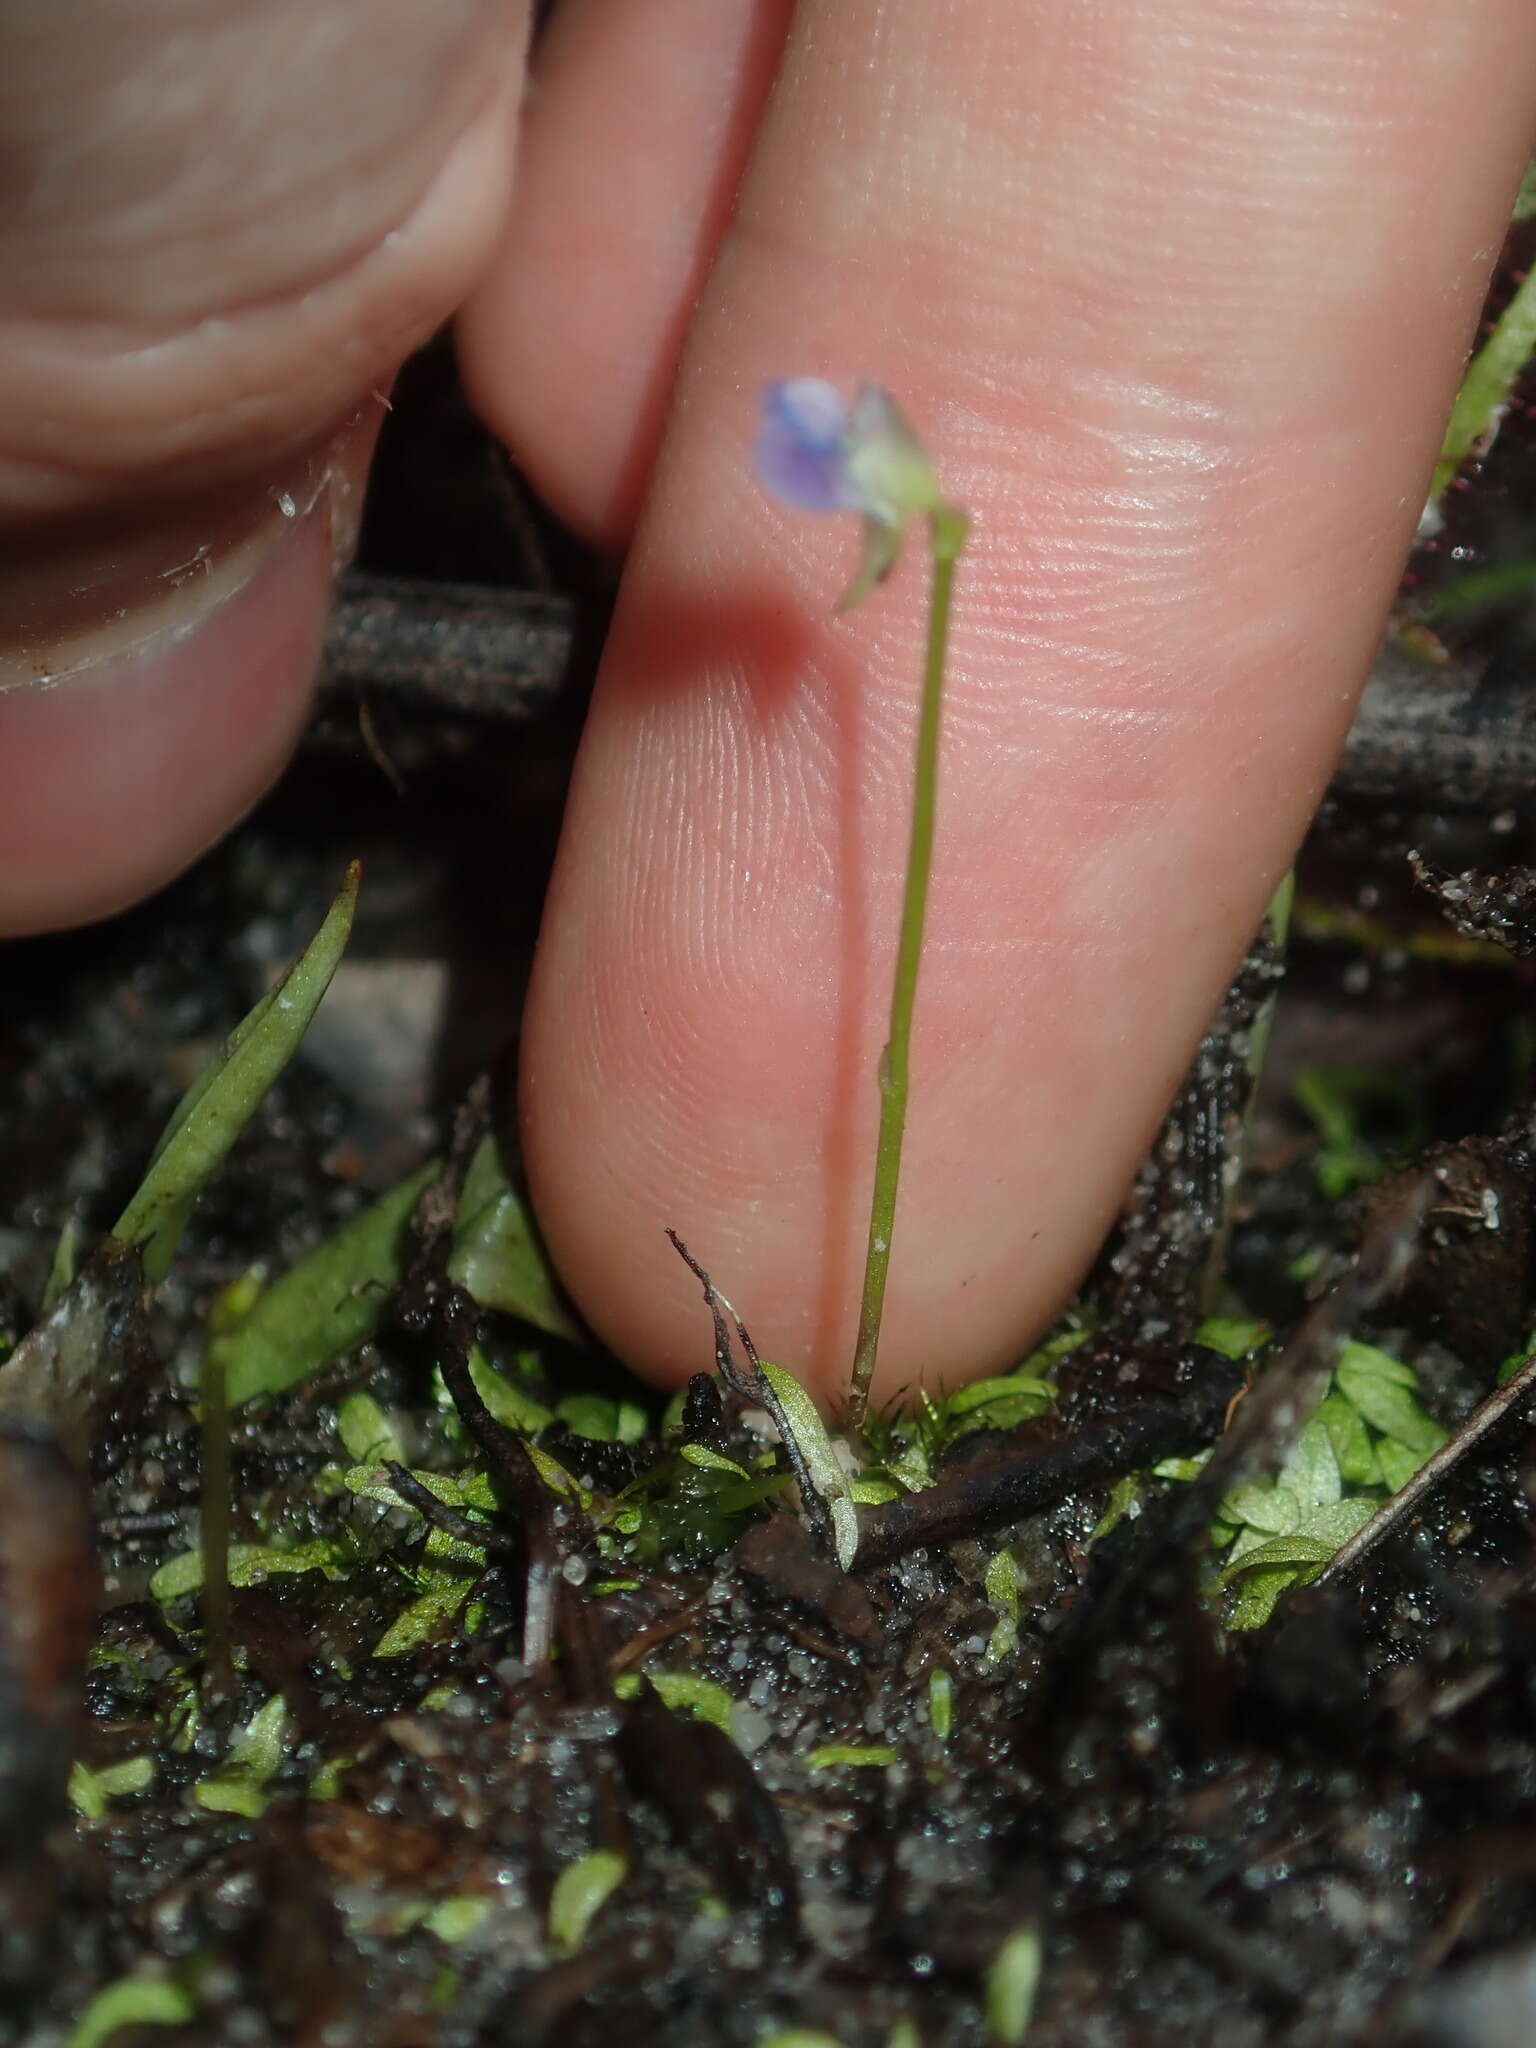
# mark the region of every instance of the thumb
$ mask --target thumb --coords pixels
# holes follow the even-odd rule
[[[9,281],[0,327],[0,931],[19,932],[101,916],[178,871],[250,804],[277,772],[302,720],[338,554],[346,552],[383,393],[397,365],[458,303],[492,246],[506,201],[526,29],[527,0],[376,0],[364,10],[345,0],[59,0],[0,13],[0,269]]]

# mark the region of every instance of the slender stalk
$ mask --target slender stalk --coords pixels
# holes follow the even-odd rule
[[[932,516],[933,575],[914,774],[912,813],[901,921],[891,1000],[889,1032],[879,1069],[880,1110],[871,1211],[860,1314],[848,1404],[848,1423],[855,1432],[863,1427],[876,1363],[895,1216],[909,1088],[909,1052],[931,869],[944,674],[955,563],[966,539],[968,520],[958,509],[942,505]]]

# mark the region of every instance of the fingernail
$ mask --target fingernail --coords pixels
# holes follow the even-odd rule
[[[61,550],[35,553],[32,585],[8,554],[0,576],[0,931],[13,934],[90,921],[147,894],[196,858],[263,794],[281,770],[303,726],[320,653],[338,549],[349,547],[372,433],[350,429],[314,463],[245,506],[203,517],[183,533],[158,525],[154,540],[75,538],[65,567]]]
[[[24,688],[54,688],[118,662],[139,661],[189,635],[259,576],[274,559],[294,547],[313,548],[315,528],[323,529],[333,567],[340,569],[355,547],[365,478],[382,408],[372,400],[320,450],[294,463],[287,474],[237,495],[170,505],[148,503],[134,527],[117,515],[99,530],[73,528],[66,539],[49,532],[8,536],[0,558],[0,695]]]

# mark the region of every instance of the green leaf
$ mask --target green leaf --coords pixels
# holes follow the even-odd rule
[[[676,1712],[684,1712],[719,1729],[724,1734],[730,1737],[733,1697],[721,1686],[702,1678],[685,1674],[651,1673],[648,1681],[666,1706]]]
[[[454,1895],[437,1903],[420,1921],[421,1927],[443,1943],[451,1945],[467,1939],[483,1924],[491,1909],[489,1899],[481,1895]]]
[[[1026,2039],[1034,2009],[1043,1962],[1043,1942],[1038,1928],[1030,1923],[1006,1937],[988,1973],[984,2005],[986,2040],[990,2048],[1019,2048]]]
[[[146,1285],[154,1286],[164,1277],[198,1196],[297,1049],[342,956],[350,932],[361,873],[355,862],[314,939],[277,985],[253,1009],[184,1096],[159,1141],[144,1179],[112,1231],[119,1242],[140,1248]]]
[[[1433,1453],[1411,1449],[1399,1441],[1384,1437],[1376,1448],[1382,1480],[1390,1493],[1396,1493],[1414,1477]]]
[[[456,1223],[454,1247],[449,1269],[481,1307],[512,1315],[545,1332],[570,1342],[581,1342],[581,1332],[568,1313],[528,1213],[506,1177],[495,1140],[488,1136],[477,1149],[467,1172]]]
[[[427,1644],[442,1639],[469,1599],[475,1575],[445,1572],[421,1573],[424,1588],[399,1614],[375,1644],[371,1654],[376,1659],[387,1659],[411,1654]]]
[[[1300,1429],[1295,1447],[1284,1468],[1283,1481],[1297,1497],[1304,1525],[1309,1525],[1317,1509],[1328,1507],[1339,1500],[1342,1492],[1341,1475],[1327,1427],[1314,1416]]]
[[[1373,1371],[1360,1371],[1344,1359],[1337,1368],[1336,1383],[1341,1394],[1371,1425],[1389,1439],[1418,1454],[1421,1463],[1447,1440],[1447,1432],[1427,1414],[1407,1388]]]
[[[358,1391],[346,1396],[338,1408],[337,1419],[338,1434],[354,1465],[385,1462],[405,1463],[404,1448],[392,1422],[377,1400],[365,1391]]]
[[[594,1442],[631,1444],[642,1441],[648,1432],[648,1415],[639,1403],[594,1393],[568,1395],[558,1402],[554,1414],[575,1435]]]
[[[1195,1342],[1234,1362],[1240,1361],[1261,1350],[1270,1339],[1271,1327],[1262,1321],[1235,1317],[1211,1317],[1202,1322],[1195,1331]]]
[[[1011,1551],[1004,1549],[994,1555],[987,1566],[984,1583],[987,1600],[998,1613],[999,1618],[987,1645],[983,1661],[987,1668],[995,1667],[1009,1654],[1017,1643],[1020,1606],[1017,1566]]]
[[[591,1497],[556,1459],[536,1444],[528,1444],[527,1449],[528,1456],[542,1482],[550,1492],[579,1506],[585,1511],[591,1505]]]
[[[1237,1592],[1228,1616],[1228,1626],[1237,1631],[1257,1629],[1268,1622],[1280,1597],[1293,1586],[1308,1582],[1373,1515],[1376,1504],[1368,1500],[1346,1498],[1318,1511],[1305,1530],[1270,1540],[1251,1549],[1223,1570],[1220,1581],[1223,1586],[1237,1585]]]
[[[892,1748],[882,1745],[846,1745],[834,1744],[820,1747],[808,1753],[804,1759],[805,1770],[816,1771],[833,1768],[888,1768],[897,1761],[897,1752]]]
[[[253,1819],[259,1817],[267,1805],[267,1784],[282,1762],[288,1713],[281,1694],[274,1694],[252,1717],[233,1744],[221,1768],[192,1787],[193,1799],[207,1810],[230,1813]]]
[[[679,1454],[683,1460],[699,1469],[720,1472],[743,1479],[750,1479],[752,1475],[736,1461],[701,1444],[689,1442],[681,1446]]]
[[[1153,1476],[1159,1479],[1185,1484],[1192,1483],[1199,1475],[1208,1459],[1209,1453],[1203,1452],[1191,1457],[1170,1457],[1159,1460],[1151,1469]]]
[[[554,1411],[536,1399],[509,1374],[494,1367],[478,1344],[472,1347],[469,1362],[471,1379],[494,1419],[521,1434],[534,1435],[554,1421]]]
[[[846,1572],[851,1569],[858,1543],[858,1526],[845,1475],[834,1446],[814,1402],[795,1377],[782,1368],[764,1361],[761,1370],[778,1400],[786,1423],[792,1432],[812,1482],[831,1512],[837,1561]]]
[[[1386,1351],[1358,1340],[1349,1340],[1341,1349],[1339,1363],[1358,1379],[1377,1378],[1412,1391],[1417,1391],[1418,1380],[1414,1370]]]
[[[1128,1516],[1139,1513],[1142,1482],[1139,1474],[1127,1473],[1114,1483],[1104,1510],[1090,1535],[1089,1542],[1096,1542],[1108,1534]]]
[[[196,2016],[196,2006],[191,1996],[178,1982],[142,1969],[107,1984],[91,1998],[68,2037],[67,2048],[106,2048],[112,2037],[129,2028],[188,2025]]]
[[[71,1215],[62,1227],[58,1238],[41,1302],[41,1313],[46,1316],[73,1283],[77,1275],[81,1234],[78,1219]]]
[[[78,1812],[90,1822],[105,1819],[111,1801],[144,1791],[153,1784],[156,1774],[154,1758],[141,1754],[94,1770],[78,1759],[72,1766],[68,1781],[68,1797]]]
[[[1342,1483],[1352,1486],[1371,1486],[1383,1483],[1376,1450],[1363,1418],[1355,1408],[1336,1392],[1331,1392],[1321,1403],[1313,1418],[1327,1431]]]
[[[1536,350],[1536,272],[1534,268],[1522,279],[1487,338],[1470,362],[1454,402],[1430,488],[1430,503],[1437,501],[1467,457],[1476,449],[1491,444],[1515,386]]]
[[[1298,1527],[1301,1519],[1301,1505],[1295,1493],[1283,1483],[1248,1483],[1233,1489],[1223,1500],[1220,1512],[1223,1518],[1265,1533],[1283,1537],[1288,1535]]]
[[[320,1570],[329,1581],[345,1576],[346,1564],[334,1539],[318,1539],[289,1549],[257,1544],[231,1544],[227,1569],[231,1587],[257,1586],[270,1577]],[[203,1557],[198,1549],[174,1555],[152,1575],[149,1591],[162,1607],[199,1590],[203,1582]]]
[[[596,1850],[561,1869],[552,1888],[548,1912],[548,1940],[558,1954],[569,1955],[579,1951],[597,1914],[627,1875],[627,1860],[615,1851]]]
[[[952,1729],[954,1688],[952,1675],[945,1668],[936,1666],[929,1672],[928,1709],[930,1729],[939,1742],[947,1742]]]
[[[495,1505],[495,1495],[485,1474],[473,1472],[462,1479],[420,1469],[412,1469],[411,1476],[447,1506],[491,1512]],[[379,1466],[357,1466],[343,1473],[343,1482],[349,1492],[388,1507],[411,1507],[396,1493],[391,1476]]]
[[[227,1376],[228,1399],[232,1407],[260,1396],[281,1393],[312,1378],[331,1359],[359,1347],[370,1338],[403,1275],[408,1226],[418,1198],[440,1169],[430,1164],[365,1208],[260,1294],[248,1316],[227,1336],[218,1340]]]
[[[959,1417],[1002,1403],[1011,1403],[1024,1395],[1043,1409],[1056,1398],[1057,1388],[1053,1383],[1021,1370],[1016,1372],[974,1382],[946,1397],[949,1416]]]

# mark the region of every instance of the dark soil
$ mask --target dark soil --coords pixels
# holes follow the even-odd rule
[[[1058,1402],[1035,1422],[961,1437],[930,1490],[865,1510],[861,1565],[845,1578],[790,1509],[787,1481],[718,1548],[678,1510],[653,1552],[615,1565],[580,1509],[551,1502],[452,1376],[472,1328],[544,1396],[620,1386],[612,1367],[456,1300],[424,1226],[402,1302],[369,1345],[291,1396],[238,1412],[232,1446],[236,1538],[331,1544],[348,1569],[283,1574],[233,1590],[234,1680],[210,1673],[198,1601],[152,1598],[151,1572],[197,1541],[196,1360],[213,1301],[256,1260],[277,1271],[438,1148],[475,1074],[507,1072],[498,1030],[515,1011],[604,597],[604,577],[532,514],[429,355],[402,394],[366,547],[372,573],[481,585],[495,633],[555,622],[516,711],[442,704],[442,662],[371,693],[363,656],[345,663],[288,782],[234,839],[155,903],[96,931],[8,948],[0,1052],[0,1321],[17,1337],[34,1314],[62,1224],[110,1225],[185,1083],[315,924],[347,858],[362,855],[368,877],[355,944],[307,1043],[206,1198],[147,1321],[128,1302],[112,1337],[118,1393],[94,1430],[87,1533],[71,1464],[36,1430],[0,1434],[0,1977],[5,2041],[62,2044],[101,1988],[134,1977],[164,1996],[113,2038],[237,2044],[762,2043],[787,2027],[820,2029],[851,2048],[1022,2040],[1023,1980],[1040,1958],[1030,2048],[1406,2042],[1487,2047],[1536,2039],[1536,1468],[1522,1402],[1353,1570],[1286,1598],[1266,1629],[1231,1634],[1208,1596],[1203,1482],[1148,1481],[1135,1512],[1094,1541],[1114,1479],[1211,1444],[1246,1382],[1194,1334],[1213,1305],[1302,1332],[1261,1384],[1298,1385],[1338,1335],[1369,1337],[1416,1365],[1427,1405],[1454,1433],[1531,1330],[1531,880],[1536,804],[1449,789],[1433,735],[1392,727],[1392,778],[1340,777],[1309,846],[1262,1103],[1247,1104],[1250,1029],[1279,972],[1272,947],[1253,953],[1085,1296],[1092,1334],[1057,1367]],[[338,1401],[363,1387],[396,1419],[415,1470],[488,1469],[497,1499],[459,1621],[406,1656],[372,1654],[417,1584],[426,1526],[339,1488]],[[1517,416],[1408,585],[1419,606],[1451,568],[1526,552],[1536,506],[1529,422]],[[1505,607],[1462,628],[1450,668],[1492,680],[1473,720],[1486,752],[1536,714],[1525,618]],[[1374,1074],[1354,1139],[1373,1159],[1342,1198],[1318,1189],[1319,1139],[1291,1092],[1315,1068]],[[556,1424],[540,1440],[600,1500],[661,1465],[662,1441],[597,1442]],[[598,1850],[624,1858],[625,1878],[572,1940],[551,1938],[555,1881]],[[741,1460],[763,1451],[749,1402],[697,1389],[683,1437]],[[286,1731],[225,1805],[200,1796],[252,1714],[279,1696]],[[70,1755],[97,1773],[133,1760],[134,1782],[65,1818]],[[642,1681],[706,1679],[733,1700],[728,1732]],[[1017,1567],[1017,1640],[1003,1643],[988,1563],[1006,1545]],[[1229,1166],[1247,1118],[1247,1170],[1233,1220]],[[554,1655],[529,1658],[535,1604],[553,1629]],[[565,687],[547,654],[576,622]]]

